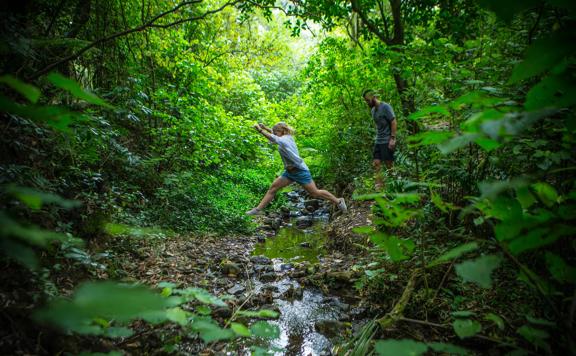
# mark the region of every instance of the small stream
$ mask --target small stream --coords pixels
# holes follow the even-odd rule
[[[280,311],[280,318],[269,323],[278,325],[280,332],[280,337],[263,346],[272,349],[278,349],[277,355],[327,355],[331,354],[330,350],[333,345],[329,338],[317,331],[324,329],[318,324],[328,324],[332,321],[338,321],[348,305],[340,301],[338,297],[326,295],[317,289],[302,286],[287,274],[295,263],[307,263],[311,266],[320,262],[326,253],[325,246],[326,237],[325,228],[329,218],[327,205],[323,203],[314,212],[307,212],[303,197],[299,194],[293,194],[291,198],[292,204],[289,219],[285,220],[275,236],[267,238],[265,242],[257,244],[253,252],[253,256],[265,256],[272,259],[274,271],[282,276],[279,280],[267,283],[254,280],[256,290],[266,288],[273,291],[274,300],[273,305]],[[289,290],[299,292],[295,298],[293,292],[290,298],[285,297]]]

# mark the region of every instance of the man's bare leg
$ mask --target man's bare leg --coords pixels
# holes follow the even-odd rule
[[[375,178],[375,188],[378,192],[379,191],[383,190],[384,186],[383,180],[382,177],[382,164],[381,160],[377,159],[373,159],[373,163]]]

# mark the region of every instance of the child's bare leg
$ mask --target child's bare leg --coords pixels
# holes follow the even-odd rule
[[[281,176],[276,178],[266,193],[257,207],[257,209],[261,210],[265,208],[274,198],[277,191],[288,185],[292,183],[290,179]]]
[[[312,181],[312,182],[301,186],[313,197],[316,198],[322,198],[330,201],[335,204],[339,204],[339,199],[329,192],[325,190],[320,190],[316,187],[315,182]]]

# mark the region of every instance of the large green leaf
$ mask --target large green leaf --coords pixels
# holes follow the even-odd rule
[[[439,144],[446,141],[448,139],[453,136],[453,133],[448,131],[425,131],[414,135],[409,136],[408,141],[411,146],[415,147],[427,145],[432,145]]]
[[[473,133],[468,133],[464,134],[455,136],[448,140],[439,144],[437,146],[440,151],[444,154],[448,154],[473,142],[481,137],[479,134]]]
[[[55,86],[59,88],[67,91],[74,96],[79,99],[85,100],[86,102],[97,105],[109,108],[113,108],[113,106],[109,104],[105,101],[97,96],[84,90],[74,81],[70,79],[65,77],[58,73],[54,72],[47,75],[46,79]]]
[[[453,323],[453,328],[455,332],[461,339],[474,336],[482,330],[481,324],[475,320],[467,319],[456,319]]]
[[[450,250],[437,258],[431,262],[428,266],[429,267],[448,262],[461,256],[469,252],[476,250],[480,246],[475,242],[470,242],[461,245]]]
[[[564,75],[556,75],[545,78],[528,92],[526,99],[525,108],[530,111],[550,107],[554,107],[561,108],[574,106],[576,103],[576,82],[568,76]]]
[[[538,197],[546,206],[550,207],[556,203],[557,203],[559,197],[556,189],[549,184],[544,182],[539,182],[532,185],[532,187]]]
[[[447,343],[435,342],[431,342],[427,344],[430,348],[436,352],[441,353],[445,353],[451,355],[466,355],[471,354],[469,353],[471,352],[464,348],[451,344]]]
[[[412,120],[416,120],[425,117],[431,116],[431,114],[439,114],[442,116],[446,116],[450,114],[449,110],[445,107],[440,105],[436,105],[434,106],[429,106],[421,109],[414,113],[410,115],[409,115],[408,119]]]
[[[520,81],[542,73],[551,69],[567,56],[574,52],[573,41],[568,35],[562,34],[557,34],[549,38],[543,38],[536,41],[530,46],[526,53],[524,60],[515,67],[509,81],[511,83],[515,83]]]
[[[118,321],[126,321],[139,318],[142,314],[153,311],[159,311],[163,312],[167,304],[165,299],[158,294],[145,287],[123,285],[110,282],[89,282],[80,286],[74,294],[72,300],[57,299],[44,308],[35,313],[35,318],[58,326],[64,329],[83,334],[103,334],[100,326],[91,323],[97,316]]]
[[[261,338],[273,339],[278,338],[280,334],[280,330],[278,326],[269,323],[264,321],[259,321],[250,326],[250,330],[254,336],[263,337]]]
[[[0,77],[0,83],[4,83],[22,95],[32,103],[36,103],[38,100],[41,94],[40,90],[36,87],[32,85],[26,83],[11,75],[4,75]]]
[[[404,339],[398,340],[389,339],[387,340],[380,340],[376,341],[374,349],[377,354],[381,356],[416,356],[424,354],[428,350],[428,346],[424,343],[408,339]]]
[[[551,274],[558,282],[565,283],[576,283],[576,268],[571,266],[567,264],[563,258],[557,255],[550,252],[546,252],[545,258],[548,269]]]
[[[31,188],[23,187],[19,187],[11,185],[6,188],[6,191],[16,197],[30,208],[34,210],[41,209],[43,204],[50,204],[52,203],[60,206],[66,209],[70,209],[81,205],[80,201],[68,200],[63,198],[55,194],[47,193],[38,191]]]
[[[263,310],[255,311],[238,311],[237,314],[243,316],[257,318],[269,318],[273,319],[278,318],[279,314],[278,312],[272,310],[262,309]]]
[[[224,329],[214,322],[210,320],[198,320],[193,323],[192,327],[200,336],[204,342],[210,342],[214,341],[230,339],[235,337],[235,333],[229,329]]]
[[[492,283],[491,275],[494,269],[498,267],[501,261],[501,257],[496,255],[485,255],[476,259],[463,262],[455,266],[456,273],[466,282],[472,282],[484,288],[490,288]]]
[[[480,5],[496,13],[498,17],[508,22],[512,20],[513,16],[523,11],[537,7],[541,2],[538,0],[509,1],[489,0],[479,0]]]
[[[56,130],[64,132],[70,132],[69,126],[71,123],[85,121],[86,119],[82,114],[76,113],[64,108],[53,106],[21,105],[16,103],[11,100],[0,95],[0,112],[4,112],[14,114],[38,122],[45,123]]]

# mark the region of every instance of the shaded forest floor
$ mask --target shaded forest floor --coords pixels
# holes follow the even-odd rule
[[[254,254],[254,248],[259,240],[281,238],[274,235],[291,219],[281,212],[272,212],[258,220],[261,225],[253,236],[177,236],[169,238],[134,239],[111,238],[90,245],[92,263],[62,265],[59,272],[46,277],[36,276],[36,280],[52,284],[55,294],[69,294],[80,282],[90,279],[109,279],[158,287],[169,282],[178,288],[201,287],[225,300],[228,307],[213,308],[210,315],[222,326],[233,320],[249,324],[250,320],[237,315],[238,310],[279,310],[275,302],[280,299],[291,303],[302,298],[306,290],[317,290],[322,297],[319,303],[330,305],[337,311],[337,319],[327,322],[311,321],[308,327],[327,337],[334,346],[355,336],[367,321],[387,315],[399,302],[412,275],[420,267],[417,258],[398,263],[382,261],[374,264],[374,252],[366,236],[353,232],[355,227],[369,225],[373,219],[371,204],[367,202],[355,202],[347,215],[334,216],[325,227],[327,236],[325,253],[315,262],[272,261],[269,257]],[[25,354],[53,354],[63,352],[77,354],[84,351],[101,352],[121,350],[127,354],[200,354],[207,355],[245,351],[250,347],[250,340],[235,342],[224,341],[205,343],[197,336],[174,324],[153,325],[137,321],[131,326],[135,333],[127,338],[108,339],[94,337],[64,336],[30,322],[29,312],[44,302],[32,297],[41,286],[21,286],[10,272],[2,277],[2,353]],[[384,332],[378,330],[376,338],[409,338],[426,341],[446,341],[461,344],[454,336],[451,326],[443,321],[450,319],[450,311],[457,310],[489,311],[479,298],[467,298],[446,295],[443,288],[451,283],[450,265],[430,271],[425,278],[419,278],[399,318]],[[486,336],[465,340],[465,346],[483,352],[507,346]],[[515,297],[504,292],[488,291],[481,296],[500,301],[503,307]],[[290,340],[286,350],[288,354],[301,354],[302,340]],[[379,270],[379,277],[372,277],[369,271]]]

